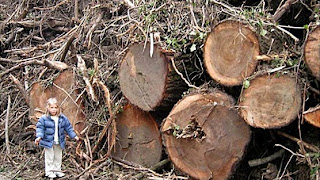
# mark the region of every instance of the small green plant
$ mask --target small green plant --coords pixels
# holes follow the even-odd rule
[[[248,80],[244,80],[243,82],[243,86],[245,89],[249,88],[250,84],[250,81]]]

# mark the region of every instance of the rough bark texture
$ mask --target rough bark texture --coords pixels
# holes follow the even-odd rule
[[[186,89],[186,86],[179,84],[180,78],[175,74],[175,70],[172,68],[169,60],[163,52],[156,45],[154,48],[152,58],[150,55],[150,44],[147,44],[144,49],[144,44],[138,44],[136,43],[130,47],[121,63],[119,71],[119,75],[120,87],[125,97],[133,104],[145,111],[152,111],[160,107],[167,107],[173,104],[181,97],[181,93]]]
[[[161,131],[168,155],[177,168],[193,177],[197,179],[226,179],[232,174],[234,167],[244,155],[245,148],[250,140],[250,136],[251,132],[249,127],[233,108],[233,99],[220,91],[215,91],[210,93],[200,93],[186,96],[176,104],[162,125]]]
[[[304,58],[305,56],[305,61],[307,65],[311,71],[314,77],[315,76],[319,81],[320,79],[320,26],[319,26],[311,32],[308,36],[307,40],[306,41],[304,52],[305,53]]]
[[[83,111],[83,106],[81,102],[81,98],[78,99],[78,102],[75,102],[78,96],[75,87],[75,74],[71,70],[67,70],[60,73],[58,77],[53,81],[53,85],[45,89],[40,82],[34,83],[30,91],[30,119],[34,125],[37,122],[38,118],[45,113],[46,109],[46,105],[47,99],[53,97],[57,98],[58,102],[60,105],[63,114],[67,116],[71,123],[73,127],[77,132],[81,132],[84,129],[86,120]]]
[[[116,150],[113,155],[118,157],[129,161],[134,162],[143,166],[150,167],[154,165],[160,161],[162,152],[162,146],[160,134],[158,126],[156,122],[152,116],[147,112],[142,111],[138,108],[131,105],[127,105],[121,113],[117,115],[116,119],[118,132],[116,146]]]
[[[251,31],[249,27],[239,22],[233,21],[224,21],[213,28],[211,32],[208,36],[205,43],[204,48],[204,63],[209,74],[213,79],[222,84],[228,86],[240,85],[244,79],[253,73],[258,62],[256,58],[259,54],[260,51],[258,39],[253,31]]]
[[[303,116],[306,121],[313,125],[317,127],[320,127],[320,105],[319,105],[316,107],[308,109],[308,111],[304,112],[304,115]]]
[[[251,82],[249,88],[244,90],[240,98],[240,114],[250,126],[262,128],[279,128],[287,125],[293,121],[297,116],[301,108],[301,91],[297,83],[295,78],[288,75],[281,75],[278,77],[275,75],[266,75],[255,78]]]

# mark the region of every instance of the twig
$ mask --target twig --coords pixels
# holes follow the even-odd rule
[[[12,179],[16,179],[15,178],[20,172],[23,168],[27,166],[27,165],[30,161],[32,158],[31,156],[27,161],[28,162],[24,163],[24,165],[19,167],[18,171],[16,173],[12,178]]]
[[[297,1],[295,0],[287,0],[282,6],[277,9],[273,16],[273,21],[277,22],[288,9],[289,11],[289,9],[294,1]]]
[[[171,161],[167,158],[168,159],[165,159],[159,162],[155,165],[150,168],[150,169],[154,171],[158,169],[163,166],[169,162]],[[142,178],[144,175],[144,173],[140,173],[138,174],[133,178],[141,179],[139,178]]]
[[[115,163],[120,165],[124,167],[125,168],[131,169],[139,171],[146,171],[150,172],[155,175],[160,176],[158,173],[154,172],[154,170],[147,168],[144,167],[135,163],[131,162],[128,161],[115,156],[114,158],[113,156],[111,157],[112,159]],[[161,165],[164,162],[160,162]],[[163,161],[166,162],[166,160]]]
[[[175,65],[173,58],[170,58],[171,60],[172,65],[177,74],[180,75],[180,76],[185,83],[190,87],[197,89],[201,89],[200,88],[196,86],[191,84],[184,78],[182,73],[178,71],[178,70]]]
[[[251,160],[248,161],[248,163],[250,167],[258,166],[269,162],[273,160],[282,156],[285,151],[286,150],[282,149],[278,151],[271,155],[267,157]]]
[[[54,83],[53,84],[54,86],[65,93],[72,101],[78,108],[79,109],[81,109],[79,105],[80,104],[77,104],[69,93],[64,89]]]
[[[75,38],[75,34],[72,34],[70,38],[68,40],[64,46],[60,60],[62,62],[63,62],[65,58],[70,46],[74,40]]]
[[[101,11],[98,16],[95,20],[95,22],[91,27],[88,32],[85,39],[85,44],[87,44],[87,47],[90,48],[91,46],[91,41],[92,35],[95,29],[101,20],[104,14],[103,11]]]
[[[9,127],[8,129],[9,119],[10,110],[11,102],[11,98],[9,94],[8,98],[7,111],[5,125],[5,136],[6,152],[8,156],[10,153],[9,138]]]
[[[315,88],[314,88],[310,86],[308,88],[312,91],[319,95],[320,95],[320,91]]]
[[[76,55],[78,61],[77,64],[78,68],[83,75],[83,79],[86,85],[86,90],[88,94],[89,94],[91,98],[94,102],[98,102],[98,99],[95,93],[95,91],[91,84],[90,80],[88,76],[87,68],[85,62],[81,56],[80,55]]]
[[[283,136],[289,139],[298,143],[299,143],[304,146],[310,150],[314,151],[315,152],[320,152],[320,151],[319,147],[316,146],[305,142],[299,139],[285,133],[280,131],[277,131],[278,134]]]
[[[74,17],[75,15],[74,19],[75,17],[75,21],[79,21],[79,0],[73,0],[75,1],[74,4]]]
[[[13,127],[23,116],[29,112],[29,109],[28,109],[24,112],[18,117],[9,125],[9,129]],[[0,137],[4,135],[5,133],[6,132],[1,132]]]
[[[64,70],[70,67],[66,64],[62,62],[56,61],[49,61],[45,59],[44,61],[40,61],[36,60],[28,61],[21,63],[13,67],[12,67],[1,73],[0,74],[0,78],[4,75],[9,73],[15,70],[25,66],[34,64],[37,65],[41,65],[60,70]]]
[[[124,1],[130,8],[134,8],[135,7],[133,3],[129,0],[124,0]]]
[[[289,152],[293,155],[301,157],[305,157],[301,154],[299,154],[294,152],[288,148],[280,144],[275,144],[275,146],[280,147],[281,147]]]
[[[26,92],[23,86],[19,80],[11,74],[9,76],[10,78],[16,85],[20,91],[20,92],[22,95],[27,105],[30,106],[29,103],[29,97],[28,97]]]

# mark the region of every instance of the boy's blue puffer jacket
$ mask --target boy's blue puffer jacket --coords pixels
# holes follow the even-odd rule
[[[41,137],[41,139],[39,145],[45,148],[52,148],[54,139],[55,128],[55,124],[53,119],[49,116],[45,115],[43,115],[39,120],[36,125],[36,138]],[[73,129],[70,123],[70,122],[66,116],[60,113],[59,118],[59,128],[58,126],[59,143],[62,149],[66,148],[65,147],[65,132],[73,139],[77,136]]]

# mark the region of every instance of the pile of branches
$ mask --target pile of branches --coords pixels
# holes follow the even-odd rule
[[[169,0],[143,0],[132,2],[128,0],[101,1],[97,0],[64,0],[58,1],[16,0],[0,2],[0,99],[1,159],[10,162],[8,166],[14,167],[18,162],[26,162],[16,167],[9,177],[23,177],[28,179],[35,176],[30,176],[25,169],[32,170],[40,170],[42,165],[40,149],[33,146],[34,133],[29,127],[30,123],[28,115],[29,107],[28,93],[33,83],[40,81],[47,86],[51,85],[53,78],[62,70],[69,68],[77,69],[78,75],[77,89],[81,92],[88,92],[82,94],[84,101],[88,128],[83,136],[87,140],[83,150],[87,156],[84,162],[75,156],[76,145],[71,143],[67,152],[69,167],[75,167],[69,176],[76,177],[84,176],[89,170],[92,178],[99,176],[105,177],[124,178],[140,172],[147,172],[149,176],[164,177],[175,177],[173,172],[158,174],[151,170],[130,163],[105,158],[106,152],[104,143],[92,155],[91,148],[95,142],[103,140],[101,134],[105,127],[125,102],[120,91],[117,73],[118,66],[129,45],[135,42],[149,42],[160,45],[163,49],[174,52],[178,56],[184,54],[190,54],[198,71],[183,72],[187,75],[199,76],[205,73],[202,61],[202,47],[207,34],[214,25],[226,19],[234,19],[246,22],[258,33],[262,43],[261,50],[263,54],[281,53],[286,55],[278,66],[291,62],[292,58],[298,58],[297,62],[293,65],[297,72],[302,69],[300,49],[306,37],[298,38],[287,29],[311,29],[315,24],[311,23],[306,27],[299,27],[281,26],[277,22],[286,10],[286,4],[280,4],[277,10],[273,9],[263,1],[253,6],[241,6],[237,7],[224,2],[213,0],[204,1],[200,0],[189,1]],[[89,76],[98,78],[105,86],[110,93],[109,99],[102,93],[106,90],[96,87],[95,94],[96,98],[86,90],[89,84],[84,81],[78,62],[79,56],[85,61]],[[98,173],[118,163],[122,167],[135,170],[129,172],[125,175],[111,172],[100,175]],[[10,144],[4,145],[5,129],[9,131]],[[313,8],[299,1],[295,5],[306,6],[314,15]],[[112,147],[115,142],[106,142],[108,147]],[[30,157],[29,153],[38,153]],[[9,120],[7,129],[4,125]],[[0,172],[5,168],[2,164]],[[89,82],[93,84],[93,77]],[[191,81],[196,80],[187,78]]]

